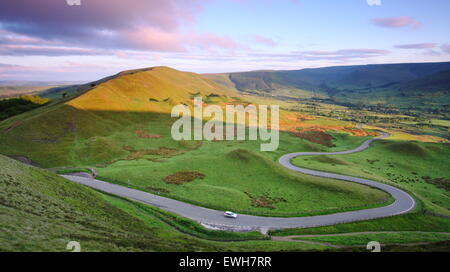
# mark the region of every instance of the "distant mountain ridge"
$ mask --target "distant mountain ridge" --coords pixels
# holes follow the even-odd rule
[[[442,63],[422,63],[400,64],[381,64],[350,66],[339,66],[320,68],[309,68],[298,70],[253,71],[247,72],[240,72],[217,74],[206,74],[205,76],[219,83],[224,84],[219,79],[218,75],[228,76],[236,89],[243,91],[255,89],[258,90],[269,90],[276,84],[298,88],[313,88],[324,89],[325,85],[331,88],[336,88],[337,90],[363,88],[372,87],[382,87],[385,85],[416,80],[437,73],[450,69],[450,62],[444,62]]]
[[[362,91],[366,97],[368,92],[374,95],[383,93],[397,96],[401,91],[405,98],[405,92],[423,93],[449,91],[450,81],[450,61],[440,63],[418,63],[396,64],[381,64],[350,66],[340,66],[320,68],[311,68],[299,70],[261,71],[243,72],[219,74],[207,74],[206,77],[219,83],[243,92],[277,95],[283,90],[291,90],[291,94],[296,90],[317,93],[345,101],[345,96],[352,95],[355,99]]]

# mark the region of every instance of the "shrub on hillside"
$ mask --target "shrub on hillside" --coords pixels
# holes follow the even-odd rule
[[[18,98],[12,98],[8,99],[0,100],[0,120],[3,120],[15,115],[21,114],[22,113],[39,107],[48,103],[49,99],[37,97],[37,96],[26,95]]]

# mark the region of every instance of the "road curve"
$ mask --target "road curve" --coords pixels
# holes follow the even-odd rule
[[[69,175],[61,175],[67,179],[85,185],[98,190],[145,203],[196,221],[208,227],[222,229],[239,231],[258,230],[266,231],[270,229],[301,228],[321,226],[386,217],[407,213],[415,207],[415,201],[409,194],[395,187],[377,182],[365,179],[318,171],[301,168],[292,165],[291,160],[295,157],[313,155],[329,155],[348,154],[362,151],[368,148],[372,141],[385,138],[390,135],[384,132],[382,136],[368,140],[355,149],[339,152],[301,152],[288,154],[283,156],[279,159],[279,163],[288,169],[310,175],[335,179],[358,183],[380,189],[390,194],[396,200],[392,204],[384,207],[361,210],[323,215],[303,217],[293,217],[287,218],[244,215],[239,215],[237,219],[231,219],[223,217],[223,211],[219,211],[197,206],[168,198],[94,179],[84,177]]]

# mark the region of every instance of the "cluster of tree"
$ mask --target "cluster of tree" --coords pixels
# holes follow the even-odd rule
[[[38,96],[25,95],[27,96],[23,96],[16,98],[12,98],[8,99],[0,100],[0,121],[8,118],[39,107],[48,103],[49,99],[37,97]]]

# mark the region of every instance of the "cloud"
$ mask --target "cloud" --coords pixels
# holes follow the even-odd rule
[[[68,56],[91,55],[105,55],[106,53],[105,51],[86,48],[65,47],[51,46],[25,45],[2,45],[0,48],[0,55],[19,56],[27,56],[31,55],[36,56],[48,56],[52,57],[57,56]]]
[[[380,27],[389,28],[396,28],[407,27],[418,28],[422,26],[422,23],[416,20],[411,17],[405,16],[399,16],[401,17],[380,18],[378,18],[372,19],[372,23]]]
[[[190,42],[192,46],[203,49],[207,49],[211,47],[214,47],[226,49],[236,49],[242,46],[238,44],[238,43],[229,37],[225,36],[221,36],[211,33],[204,34],[193,34],[185,36],[184,39],[188,45]]]
[[[106,0],[84,1],[81,6],[69,6],[63,1],[48,0],[30,1],[2,0],[0,3],[0,18],[6,25],[8,30],[24,34],[34,34],[29,31],[38,31],[38,35],[44,35],[49,38],[57,38],[68,35],[77,34],[83,34],[88,35],[93,31],[108,29],[121,30],[133,28],[137,26],[148,25],[167,31],[172,31],[177,29],[182,22],[190,21],[194,21],[196,13],[200,10],[200,0],[194,0],[190,1],[184,0],[153,0],[149,1],[133,0]]]
[[[302,51],[294,52],[300,57],[310,60],[346,60],[362,58],[367,58],[385,55],[389,54],[390,52],[386,50],[374,49],[369,49],[362,48],[358,49],[344,49],[333,51]]]
[[[140,50],[156,52],[182,52],[192,48],[211,49],[234,49],[241,46],[230,37],[217,35],[210,33],[197,33],[187,30],[201,10],[202,0],[153,0],[149,1],[135,0],[105,0],[83,1],[81,6],[69,6],[63,1],[48,0],[32,1],[1,0],[0,5],[0,54],[31,55],[63,55],[65,51],[69,55],[90,55],[92,50],[82,50],[82,47],[98,50]],[[31,48],[31,45],[45,47],[58,45],[62,48]],[[17,53],[12,49],[19,44],[28,45],[29,48],[17,47]],[[63,47],[75,47],[70,50]]]
[[[12,64],[8,64],[0,63],[0,79],[4,78],[6,79],[12,77],[14,77],[20,74],[27,73],[33,71],[33,69],[32,68],[19,65]]]
[[[149,27],[144,27],[146,28],[137,29],[133,31],[125,31],[119,34],[118,44],[124,48],[129,48],[143,50],[164,51],[176,52],[185,51],[181,43],[181,38],[178,33],[174,33],[168,32],[155,28]]]
[[[420,43],[418,44],[410,44],[398,45],[394,46],[395,48],[404,49],[421,49],[425,50],[425,55],[430,56],[440,56],[445,53],[450,54],[450,44],[443,44],[439,46],[435,43]],[[438,50],[440,47],[441,51]]]
[[[269,38],[259,35],[256,35],[253,37],[253,41],[260,44],[272,47],[275,47],[277,44],[273,39]]]
[[[17,65],[9,64],[0,63],[0,72],[1,72],[11,69],[16,69],[24,67],[22,66]]]
[[[396,48],[403,49],[431,49],[436,47],[438,45],[434,43],[420,43],[418,44],[411,44],[397,45],[393,46]]]
[[[441,46],[441,50],[446,53],[449,54],[450,54],[450,44],[444,44]]]

